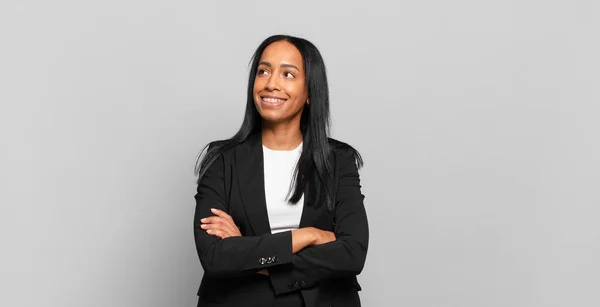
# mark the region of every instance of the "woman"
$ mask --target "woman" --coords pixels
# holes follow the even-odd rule
[[[368,226],[358,170],[363,165],[359,153],[349,145],[329,138],[329,98],[324,62],[317,48],[307,40],[289,36],[278,35],[267,38],[258,48],[252,59],[245,116],[240,130],[230,139],[210,143],[205,155],[198,161],[197,170],[199,174],[194,222],[195,242],[204,273],[198,294],[198,306],[360,306],[359,286],[356,277],[363,269],[368,247]]]

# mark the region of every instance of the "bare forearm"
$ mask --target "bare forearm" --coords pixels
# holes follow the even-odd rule
[[[315,233],[312,227],[303,228],[292,230],[292,253],[295,254],[300,251],[314,244],[316,239]]]

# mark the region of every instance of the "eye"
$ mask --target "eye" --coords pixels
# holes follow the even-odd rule
[[[288,71],[286,71],[285,73],[284,71],[284,76],[287,78],[295,78],[295,75],[292,73]]]
[[[265,70],[263,69],[258,69],[257,74],[258,75],[264,75],[269,73]]]

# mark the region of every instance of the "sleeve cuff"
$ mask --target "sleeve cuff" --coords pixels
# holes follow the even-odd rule
[[[271,283],[275,293],[275,295],[279,295],[295,291],[298,291],[315,285],[316,283],[313,279],[308,276],[301,271],[294,267],[294,263],[290,263],[275,267],[269,269],[269,275]]]
[[[256,259],[259,269],[264,269],[291,263],[293,259],[292,248],[292,242],[291,231],[284,231],[286,232],[277,233],[263,238],[269,242],[265,242],[268,247],[265,249],[271,252],[268,254],[259,254]]]

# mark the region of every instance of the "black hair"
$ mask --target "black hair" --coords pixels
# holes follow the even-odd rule
[[[306,104],[302,113],[300,123],[300,128],[303,138],[303,149],[294,173],[295,184],[290,202],[297,203],[306,189],[310,192],[310,197],[316,204],[324,200],[327,204],[329,209],[333,209],[334,204],[330,193],[332,189],[329,184],[333,171],[328,158],[332,145],[336,147],[344,145],[352,150],[359,169],[363,163],[359,153],[347,144],[339,142],[330,142],[329,136],[330,130],[329,91],[324,61],[317,47],[306,39],[287,35],[274,35],[265,39],[258,47],[251,58],[244,120],[238,132],[232,138],[212,142],[204,147],[196,163],[198,183],[208,168],[223,152],[243,142],[256,133],[260,133],[262,129],[262,118],[255,106],[253,88],[259,62],[262,54],[266,47],[275,42],[282,41],[287,41],[296,47],[302,56],[305,75],[305,83],[307,87],[310,104]],[[206,154],[202,158],[202,153],[206,150]]]

